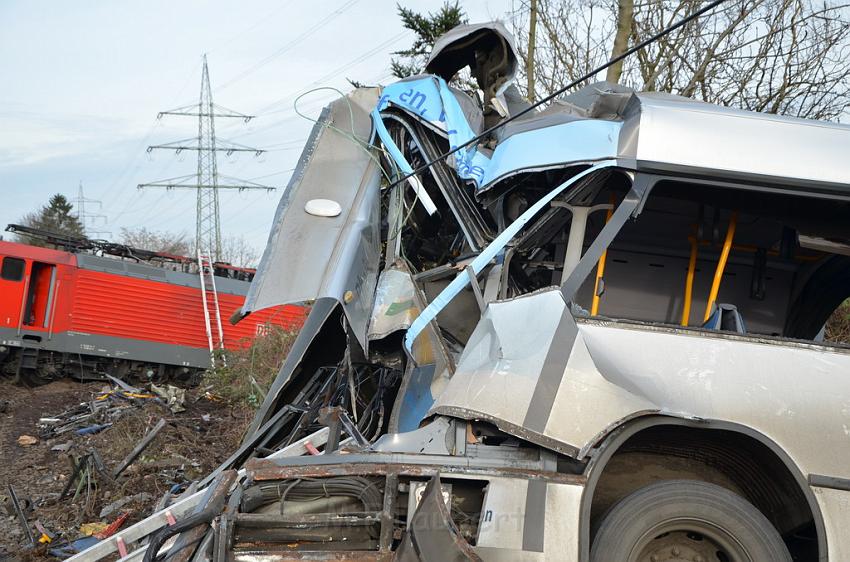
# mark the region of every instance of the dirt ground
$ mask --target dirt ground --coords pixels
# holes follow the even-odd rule
[[[111,523],[123,512],[129,512],[125,527],[147,516],[163,495],[175,485],[184,485],[209,473],[236,449],[253,413],[248,407],[232,407],[208,398],[199,389],[187,389],[184,412],[173,413],[160,401],[148,400],[127,410],[111,427],[92,435],[78,435],[72,431],[50,438],[41,437],[38,418],[55,416],[83,402],[92,400],[113,386],[102,383],[80,383],[64,379],[35,389],[17,386],[7,379],[0,379],[0,495],[5,500],[0,515],[0,560],[57,560],[47,552],[50,547],[82,537],[81,524],[97,522]],[[74,460],[94,449],[102,458],[109,474],[161,418],[169,422],[142,455],[116,480],[93,469],[90,477],[71,486],[69,496],[58,499],[72,474]],[[20,500],[33,506],[27,513],[28,524],[37,540],[42,534],[36,529],[36,520],[55,537],[50,544],[27,549],[28,539],[19,519],[6,511],[9,484],[13,487]],[[101,509],[117,500],[136,495],[135,500],[102,517]],[[38,438],[35,444],[24,446],[17,442],[22,435]],[[68,451],[56,451],[51,448],[71,442]]]

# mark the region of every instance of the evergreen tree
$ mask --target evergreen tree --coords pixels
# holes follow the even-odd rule
[[[393,59],[391,63],[391,69],[394,76],[401,78],[421,73],[424,69],[427,58],[436,39],[449,30],[468,21],[465,11],[459,6],[459,0],[452,2],[446,1],[436,13],[421,14],[407,8],[397,5],[398,12],[404,27],[415,32],[416,38],[411,48],[393,53],[405,58],[406,60]]]
[[[84,228],[78,217],[72,214],[73,206],[63,194],[55,194],[50,199],[47,205],[43,206],[39,211],[27,214],[20,221],[23,225],[56,233],[74,236],[85,236]],[[18,236],[19,241],[33,245],[46,246],[45,242]]]

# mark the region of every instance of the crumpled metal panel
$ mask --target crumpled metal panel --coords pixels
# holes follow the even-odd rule
[[[778,444],[797,464],[803,473],[845,475],[846,467],[840,456],[832,454],[850,444],[850,390],[842,373],[850,372],[850,354],[816,345],[706,331],[698,332],[669,327],[586,319],[574,321],[558,290],[547,290],[508,301],[490,303],[460,359],[454,375],[428,413],[491,421],[508,433],[582,459],[611,429],[632,418],[654,413],[692,419],[731,421],[751,428]],[[819,419],[800,420],[801,412],[823,412]],[[814,426],[819,439],[811,438]]]
[[[578,163],[587,163],[616,158],[618,149],[618,139],[621,123],[594,119],[579,119],[518,133],[501,141],[493,153],[481,183],[481,192],[485,191],[500,181],[517,174],[556,168],[561,168]]]
[[[505,90],[516,78],[519,56],[513,36],[502,23],[496,21],[477,24],[458,25],[439,37],[434,44],[426,64],[426,72],[443,76],[447,81],[460,69],[467,65],[475,63],[475,49],[471,47],[477,40],[486,36],[496,37],[504,41],[507,51],[498,61],[491,62],[491,67],[486,69],[487,78],[492,80],[498,75],[502,82],[496,85],[495,95],[502,94]]]
[[[327,297],[340,301],[358,340],[365,348],[366,328],[371,311],[380,253],[379,197],[380,170],[375,154],[366,149],[371,133],[370,109],[377,103],[378,89],[361,88],[334,102],[324,110],[310,137],[294,174],[280,202],[266,249],[242,310],[243,316],[260,309],[278,305],[305,302]],[[329,199],[338,203],[343,211],[336,217],[313,216],[305,211],[306,202],[315,199]]]
[[[390,419],[389,428],[391,432],[402,432],[415,430],[432,404],[435,396],[440,394],[455,368],[453,360],[445,346],[442,338],[433,322],[429,322],[423,327],[421,335],[410,349],[410,357],[414,360],[409,362],[401,383]],[[399,319],[399,326],[410,319],[415,320],[425,306],[425,297],[415,286],[411,275],[403,262],[397,262],[392,269],[385,270],[384,274],[394,271],[392,283],[398,286],[402,294],[412,296],[412,305],[404,319]],[[375,317],[380,317],[382,313],[376,304]],[[379,326],[383,325],[385,330],[391,323],[379,321]],[[400,279],[403,274],[408,280]],[[383,298],[383,304],[388,302]]]
[[[426,486],[419,504],[414,514],[411,515],[407,527],[407,531],[392,560],[399,562],[480,562],[481,558],[475,553],[473,549],[460,534],[452,519],[442,493],[439,476],[433,476]]]
[[[654,412],[659,409],[653,402],[608,381],[596,369],[562,294],[556,287],[513,299],[489,304],[461,356],[453,376],[428,413],[491,421],[502,430],[543,446],[574,456],[611,424],[640,412]]]

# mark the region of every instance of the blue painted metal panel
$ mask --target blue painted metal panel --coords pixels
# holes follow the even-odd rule
[[[482,181],[481,190],[485,189],[498,180],[512,173],[532,169],[543,169],[551,167],[617,158],[618,140],[622,124],[618,122],[595,120],[577,120],[544,128],[518,133],[504,140],[496,147]]]

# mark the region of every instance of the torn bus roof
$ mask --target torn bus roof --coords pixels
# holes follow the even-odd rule
[[[707,170],[730,178],[789,181],[821,191],[846,191],[850,162],[844,156],[850,149],[849,126],[752,112],[718,106],[670,94],[625,92],[606,83],[588,86],[542,116],[532,113],[511,123],[488,158],[473,146],[454,154],[454,168],[462,179],[474,181],[480,194],[513,175],[614,158],[625,167],[637,170],[675,171],[702,176]],[[452,147],[465,142],[474,136],[443,80],[430,77],[398,83],[385,88],[377,109],[382,110],[388,102],[416,118],[442,124],[441,131]],[[571,105],[571,99],[586,106]]]

